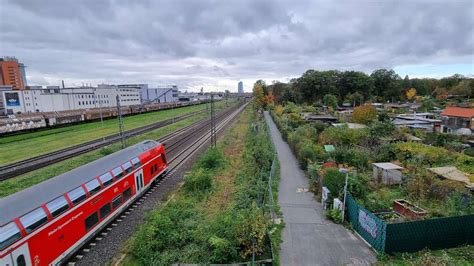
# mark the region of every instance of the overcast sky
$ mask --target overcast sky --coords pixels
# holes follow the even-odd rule
[[[443,1],[388,0],[384,1],[315,1],[283,0],[279,1],[239,0],[152,1],[58,0],[0,0],[0,55],[14,56],[27,65],[27,77],[30,85],[58,85],[62,79],[69,85],[108,83],[115,84],[123,83],[176,84],[182,89],[196,90],[204,86],[206,91],[221,89],[237,90],[237,82],[242,79],[248,92],[256,79],[287,81],[291,78],[300,76],[307,69],[319,69],[360,70],[368,73],[377,68],[393,68],[401,75],[438,77],[458,73],[469,75],[474,74],[474,1],[447,0]]]

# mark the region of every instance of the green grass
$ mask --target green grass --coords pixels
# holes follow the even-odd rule
[[[119,143],[115,143],[99,150],[92,151],[75,157],[29,173],[10,179],[0,182],[0,198],[2,198],[39,183],[53,177],[66,172],[93,161],[112,153],[118,151],[121,147]],[[178,129],[184,127],[200,120],[208,116],[207,112],[182,120],[170,125],[127,139],[127,145],[131,145],[147,139],[157,139]],[[226,104],[223,102],[219,102],[216,106],[216,111],[226,108]]]
[[[434,250],[423,250],[418,252],[412,253],[402,253],[396,254],[392,256],[384,254],[380,255],[378,259],[377,265],[391,265],[395,266],[414,265],[474,265],[474,246],[467,245],[462,247],[447,249],[432,251]]]
[[[202,154],[192,169],[185,177],[184,185],[163,205],[148,213],[146,221],[132,238],[131,243],[125,251],[129,258],[122,261],[122,265],[168,265],[178,262],[207,264],[212,263],[225,263],[247,261],[251,260],[253,249],[257,254],[256,260],[270,257],[269,245],[266,241],[266,231],[270,226],[267,204],[259,201],[268,191],[268,181],[263,176],[268,174],[273,154],[266,133],[249,126],[256,123],[255,112],[249,106],[241,115],[234,125],[228,129],[223,139],[219,140],[217,147]],[[274,229],[275,241],[279,242],[282,227]],[[279,178],[275,178],[272,185],[276,186]],[[260,121],[258,128],[264,128]],[[262,215],[264,210],[268,215]]]
[[[0,138],[0,165],[22,160],[50,152],[75,145],[95,139],[118,133],[118,128],[117,119],[104,120],[103,128],[100,121],[41,131],[10,136]],[[125,130],[129,130],[140,127],[173,117],[200,110],[206,109],[206,104],[172,109],[125,117],[124,122]]]

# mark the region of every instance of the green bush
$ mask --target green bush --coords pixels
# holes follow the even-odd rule
[[[205,192],[209,190],[212,186],[212,179],[211,174],[208,170],[201,168],[194,170],[190,175],[189,175],[185,177],[184,190],[189,193],[196,193]]]
[[[343,195],[343,190],[345,183],[345,173],[343,173],[339,172],[339,169],[335,168],[329,168],[324,171],[323,176],[323,185],[329,189],[330,193],[330,198],[341,198]]]
[[[222,166],[224,164],[225,160],[223,153],[219,150],[215,148],[211,148],[199,158],[197,163],[197,167],[202,168],[209,170],[213,170],[218,168]]]
[[[346,127],[328,127],[321,133],[319,137],[319,141],[323,144],[329,144],[345,146],[354,145],[359,144],[362,140],[368,136],[368,129],[350,129]]]
[[[470,147],[464,150],[464,154],[470,156],[474,157],[474,147]]]
[[[327,218],[332,221],[336,223],[341,223],[342,215],[341,211],[338,209],[330,209],[325,212]]]
[[[366,170],[369,166],[370,154],[366,150],[350,147],[337,147],[333,155],[335,159],[338,163],[348,164],[348,165],[356,167],[357,169],[362,171]]]

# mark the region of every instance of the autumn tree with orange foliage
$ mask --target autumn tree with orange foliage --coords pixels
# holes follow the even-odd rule
[[[268,106],[269,104],[273,104],[275,99],[275,98],[272,92],[271,91],[265,96],[263,101],[265,106]]]
[[[409,100],[411,100],[416,96],[417,92],[415,88],[409,88],[411,89],[407,90],[406,94],[406,98]]]
[[[362,105],[355,108],[352,117],[351,121],[355,123],[368,124],[369,124],[374,121],[377,117],[377,112],[375,108],[373,106],[369,105]]]

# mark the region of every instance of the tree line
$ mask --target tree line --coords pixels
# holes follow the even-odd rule
[[[393,70],[383,69],[379,69],[372,72],[370,75],[359,71],[345,71],[331,70],[327,71],[307,70],[301,77],[291,80],[287,83],[275,81],[270,85],[265,84],[262,80],[257,81],[255,85],[263,89],[263,94],[272,97],[278,103],[282,103],[290,101],[297,103],[314,103],[323,100],[324,96],[329,95],[334,95],[337,99],[339,103],[347,102],[355,105],[359,105],[367,101],[380,102],[393,102],[411,100],[414,95],[443,99],[453,96],[462,97],[472,97],[474,94],[474,79],[457,74],[439,79],[429,78],[409,78],[409,75],[402,78]]]

